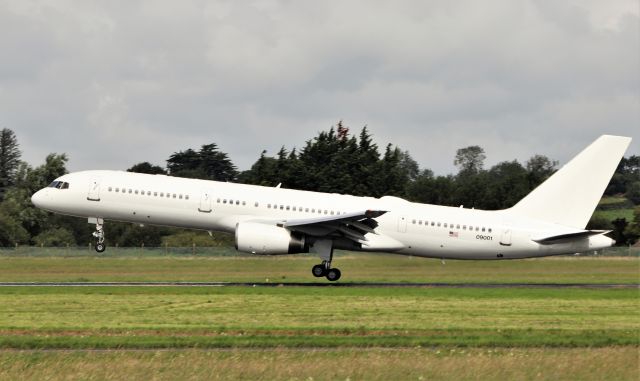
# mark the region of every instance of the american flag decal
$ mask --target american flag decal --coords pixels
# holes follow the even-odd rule
[[[458,232],[450,231],[449,233],[449,237],[458,238]]]

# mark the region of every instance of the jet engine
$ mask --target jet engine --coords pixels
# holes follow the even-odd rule
[[[278,254],[286,254],[305,253],[309,251],[309,247],[304,234],[293,232],[279,226],[252,222],[241,222],[236,225],[235,236],[235,248],[239,251],[257,254],[265,254],[269,255]]]

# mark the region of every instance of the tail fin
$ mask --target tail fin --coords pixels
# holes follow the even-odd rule
[[[624,153],[631,142],[631,138],[607,135],[603,135],[581,152],[568,163],[509,210],[515,214],[571,227],[583,229],[588,222]]]

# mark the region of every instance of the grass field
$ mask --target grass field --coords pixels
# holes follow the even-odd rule
[[[326,279],[312,277],[310,269],[319,260],[310,255],[264,257],[256,256],[232,256],[230,251],[218,250],[210,251],[220,255],[153,255],[148,252],[128,249],[111,250],[108,256],[96,255],[88,251],[55,251],[45,255],[34,255],[31,251],[26,255],[0,255],[0,282],[77,281],[227,281],[250,282],[312,282],[327,283]],[[443,264],[438,260],[383,254],[370,254],[337,252],[333,265],[340,268],[343,275],[340,282],[406,282],[503,283],[638,283],[640,276],[640,257],[557,257],[537,259],[505,261],[447,261]]]
[[[508,349],[376,349],[294,350],[287,349],[202,351],[198,350],[133,352],[127,351],[92,352],[81,351],[61,352],[0,352],[0,378],[10,380],[160,380],[385,380],[547,380],[551,381],[568,380],[598,381],[605,380],[637,380],[637,349],[633,347],[610,347],[606,348],[584,349],[543,348],[525,349],[514,348]]]
[[[448,379],[529,379],[636,380],[640,365],[640,294],[638,288],[503,288],[251,287],[0,287],[0,379],[83,379],[94,380],[139,379],[328,379]],[[0,255],[0,281],[236,281],[257,282],[318,281],[308,272],[317,259],[308,256],[254,257],[171,255],[44,255]],[[448,261],[443,265],[439,261],[394,256],[339,253],[335,263],[343,270],[344,282],[356,281],[484,283],[604,283],[637,284],[640,280],[640,257],[563,257],[517,261]]]

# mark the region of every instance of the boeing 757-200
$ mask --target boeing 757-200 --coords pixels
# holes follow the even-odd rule
[[[548,256],[596,250],[612,246],[615,242],[605,235],[606,231],[584,229],[632,138],[603,135],[514,206],[506,210],[490,211],[412,203],[397,197],[370,198],[221,182],[104,170],[84,171],[63,175],[32,196],[32,201],[37,207],[57,213],[87,218],[89,223],[95,224],[96,251],[105,251],[105,221],[109,220],[234,233],[236,250],[256,254],[290,254],[311,252],[317,254],[322,262],[312,267],[312,275],[334,281],[341,277],[340,269],[332,267],[333,249],[390,253],[445,259],[513,259]]]

